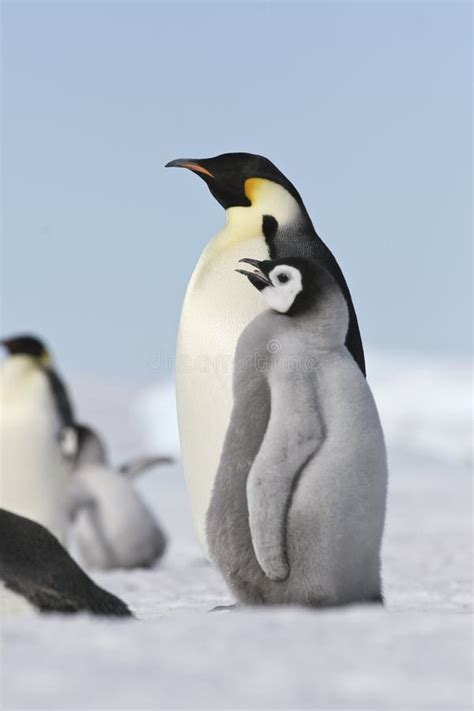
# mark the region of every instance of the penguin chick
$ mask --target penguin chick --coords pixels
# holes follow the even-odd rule
[[[71,482],[69,501],[70,518],[73,523],[72,531],[73,539],[77,543],[81,558],[87,567],[99,569],[149,567],[162,556],[166,548],[166,536],[148,507],[131,483],[131,478],[153,465],[171,462],[167,457],[146,457],[127,464],[116,470],[109,464],[105,445],[97,433],[85,425],[76,425],[74,429],[77,440],[77,450]]]
[[[232,382],[233,360],[238,339],[244,329],[263,308],[263,301],[232,271],[236,263],[247,255],[259,259],[295,257],[313,258],[326,267],[340,287],[349,309],[349,324],[345,342],[361,370],[365,374],[364,352],[356,314],[347,283],[335,257],[316,232],[302,198],[297,189],[273,163],[263,156],[240,152],[224,154],[206,159],[180,159],[171,161],[167,166],[187,169],[204,181],[213,196],[226,212],[226,226],[205,246],[188,284],[181,315],[177,348],[176,393],[182,459],[195,527],[205,549],[205,522],[213,484],[232,408]]]
[[[211,556],[239,601],[248,604],[295,604],[325,606],[382,600],[380,550],[384,524],[387,481],[387,470],[384,438],[374,399],[363,375],[344,344],[348,325],[348,307],[335,280],[320,264],[301,258],[271,260],[242,259],[255,270],[238,269],[262,294],[270,309],[255,317],[238,341],[233,379],[234,406],[217,473],[207,518],[207,532]]]
[[[44,527],[26,518],[0,508],[0,580],[5,588],[0,593],[1,602],[8,601],[8,594],[21,597],[36,609],[42,612],[70,613],[85,611],[96,615],[131,616],[128,606],[115,596],[96,585],[80,568],[52,534]]]
[[[65,386],[55,369],[48,348],[36,337],[25,334],[4,339],[1,343],[7,354],[0,366],[0,505],[14,512],[32,519],[45,526],[64,543],[67,525],[65,506],[65,498],[69,475],[69,464],[61,452],[60,439],[67,428],[71,427],[74,417],[72,406]]]

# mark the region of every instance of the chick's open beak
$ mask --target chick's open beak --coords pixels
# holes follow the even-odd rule
[[[267,286],[273,286],[273,285],[269,278],[263,273],[261,267],[261,263],[257,260],[248,258],[244,258],[238,261],[241,263],[246,263],[257,268],[253,272],[243,269],[236,269],[235,271],[242,274],[247,277],[252,284],[258,288],[262,289]]]

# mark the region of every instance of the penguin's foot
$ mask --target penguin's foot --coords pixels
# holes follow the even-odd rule
[[[211,613],[225,611],[230,611],[238,609],[240,606],[236,603],[229,605],[218,605],[207,612]]]

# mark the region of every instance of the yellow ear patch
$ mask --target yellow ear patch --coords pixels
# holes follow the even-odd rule
[[[244,181],[244,191],[246,196],[250,201],[253,205],[257,200],[259,195],[262,191],[267,183],[272,182],[262,178],[250,178]]]
[[[265,214],[271,215],[276,219],[279,224],[285,224],[295,219],[300,209],[298,203],[294,197],[285,187],[274,181],[268,179],[253,177],[244,181],[244,191],[252,206],[243,208],[249,212],[253,209],[261,216]]]
[[[50,367],[52,364],[52,360],[51,356],[48,351],[45,350],[42,355],[38,359],[41,365],[45,367]]]

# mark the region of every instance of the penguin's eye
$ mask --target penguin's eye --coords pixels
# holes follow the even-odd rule
[[[289,281],[289,278],[287,274],[283,273],[281,274],[279,274],[277,278],[280,283],[285,283]]]

